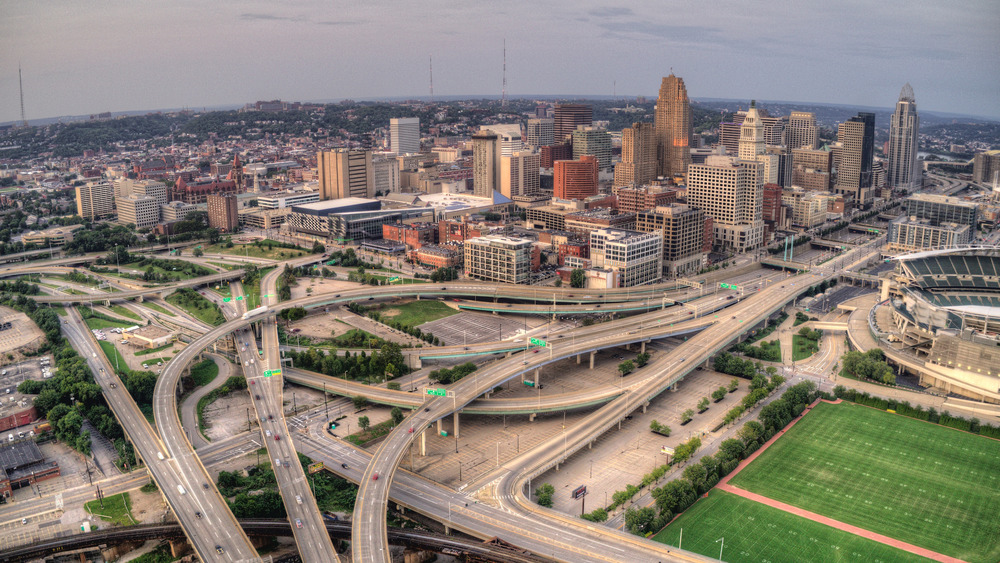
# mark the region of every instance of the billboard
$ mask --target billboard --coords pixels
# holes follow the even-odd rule
[[[314,474],[323,470],[324,468],[324,462],[320,461],[319,462],[315,462],[308,465],[308,474]]]

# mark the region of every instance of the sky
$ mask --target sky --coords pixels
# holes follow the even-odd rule
[[[507,95],[656,96],[661,78],[673,72],[684,79],[691,97],[775,100],[892,107],[904,83],[911,82],[919,109],[1000,117],[1000,3],[995,0],[944,1],[940,0],[775,0],[641,0],[625,3],[583,0],[366,0],[347,2],[340,0],[172,0],[168,2],[140,0],[0,0],[0,122],[19,120],[18,65],[22,68],[27,119],[106,112],[239,105],[258,100],[308,101],[429,95],[429,57],[433,57],[434,93],[438,96],[499,97],[502,87],[503,44],[506,39]]]

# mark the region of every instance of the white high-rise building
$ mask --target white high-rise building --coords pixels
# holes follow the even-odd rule
[[[419,118],[414,117],[412,118],[390,118],[390,151],[398,155],[416,153],[420,153],[420,131]]]
[[[763,163],[755,161],[747,161],[719,155],[708,156],[705,164],[693,164],[688,167],[687,196],[688,204],[703,211],[713,219],[714,244],[741,252],[759,247],[763,243],[764,224],[762,216],[763,206]]]
[[[778,170],[780,158],[778,154],[768,154],[765,141],[764,124],[756,108],[753,100],[742,124],[738,147],[738,156],[740,160],[763,163],[761,184],[772,183],[778,183]]]
[[[385,153],[379,153],[374,155],[372,160],[373,170],[374,186],[375,192],[383,194],[396,193],[400,191],[400,169],[397,159]]]
[[[804,148],[814,150],[818,148],[818,128],[814,113],[810,112],[792,111],[789,117],[788,127],[786,132],[787,144],[790,149],[800,149]]]
[[[160,220],[160,204],[154,196],[146,195],[133,194],[126,197],[116,198],[118,213],[118,223],[122,225],[132,224],[138,229],[155,226]]]
[[[520,151],[508,156],[501,156],[500,183],[500,193],[509,198],[516,196],[534,195],[540,192],[540,155],[534,152],[526,151]]]
[[[550,118],[532,118],[527,120],[527,126],[526,145],[534,148],[538,148],[542,146],[549,146],[554,144],[554,119]]]
[[[494,133],[499,137],[500,147],[500,156],[509,156],[522,150],[523,144],[521,132],[521,128],[519,124],[494,124],[481,126],[480,131],[490,131]]]
[[[919,185],[920,172],[917,166],[918,138],[919,119],[912,87],[907,82],[902,89],[894,112],[891,117],[888,162],[887,185],[891,188],[898,188],[911,191]]]

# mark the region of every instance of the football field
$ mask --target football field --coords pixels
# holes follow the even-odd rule
[[[722,560],[735,563],[742,562],[797,563],[805,561],[906,563],[926,562],[931,560],[847,532],[839,530],[721,490],[713,489],[706,498],[700,499],[676,520],[654,537],[657,541],[677,547],[683,530],[682,548],[713,558],[718,558],[722,548]]]
[[[820,403],[751,464],[730,480],[729,484],[849,524],[973,563],[999,561],[1000,553],[1000,442],[846,402],[839,404]]]

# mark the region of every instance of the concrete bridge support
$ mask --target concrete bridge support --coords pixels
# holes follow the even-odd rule
[[[426,449],[426,438],[427,428],[421,431],[420,442],[420,456],[427,456]]]
[[[578,365],[581,364],[581,354],[577,354],[576,358],[576,362]]]
[[[459,411],[455,411],[453,414],[453,430],[457,440],[460,436]]]
[[[591,370],[594,369],[594,362],[596,354],[596,351],[592,351],[591,353],[590,351],[590,361],[589,359],[590,364],[589,367]]]
[[[538,389],[540,372],[540,368],[536,368],[534,372],[534,385],[536,389]]]
[[[640,353],[645,353],[646,343],[646,341],[642,341],[641,344]]]
[[[190,551],[190,546],[185,538],[180,540],[170,540],[169,543],[171,555],[175,559],[183,556]]]

